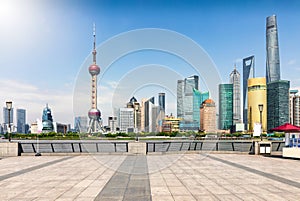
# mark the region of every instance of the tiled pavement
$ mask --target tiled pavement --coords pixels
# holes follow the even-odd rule
[[[166,154],[162,155],[135,156],[131,155],[92,155],[70,156],[43,156],[39,157],[27,156],[4,158],[0,159],[0,200],[67,200],[124,200],[144,201],[148,200],[159,201],[177,200],[181,201],[210,200],[300,200],[300,160],[295,160],[240,154]]]

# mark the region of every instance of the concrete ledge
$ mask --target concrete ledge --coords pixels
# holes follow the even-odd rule
[[[98,152],[94,153],[94,152],[89,153],[85,152],[79,153],[81,152],[76,152],[72,153],[74,152],[69,153],[65,152],[63,153],[61,152],[47,153],[40,152],[41,156],[79,156],[96,155],[129,155],[129,153],[127,152]],[[35,156],[36,153],[22,153],[21,156]]]
[[[144,142],[129,142],[128,145],[128,152],[129,154],[133,154],[146,155],[146,143]]]
[[[4,143],[0,143],[0,155],[1,157],[18,156],[20,155],[18,142],[2,142]]]
[[[283,157],[294,158],[299,158],[300,160],[300,148],[294,147],[289,148],[285,147],[284,147],[282,151],[282,155]]]

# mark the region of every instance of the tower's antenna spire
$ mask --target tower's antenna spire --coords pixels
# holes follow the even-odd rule
[[[236,62],[234,62],[234,70],[236,70]]]
[[[93,46],[93,63],[96,64],[96,53],[97,55],[96,48],[96,26],[94,22],[93,25],[93,35],[94,39]]]

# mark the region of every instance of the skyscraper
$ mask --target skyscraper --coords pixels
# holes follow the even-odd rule
[[[5,107],[3,107],[3,116],[4,124],[8,124],[9,121],[12,125],[13,123],[13,107],[10,111],[10,122],[9,120],[8,113],[8,109]]]
[[[193,117],[193,91],[194,89],[198,90],[199,82],[199,78],[197,75],[193,75],[183,80],[178,80],[177,83],[177,117],[182,119],[182,120],[180,124],[181,130],[198,130],[199,126],[199,124],[194,124]]]
[[[285,80],[278,80],[280,81],[275,81],[267,83],[267,101],[268,109],[267,118],[268,116],[267,126],[268,130],[281,125],[285,123],[289,122],[289,94],[290,82]]]
[[[17,118],[17,133],[26,133],[26,110],[24,109],[17,109],[17,116],[16,114]]]
[[[11,128],[12,130],[13,128],[13,115],[14,111],[13,113],[13,108],[11,108],[10,113],[10,118],[9,117],[9,110],[5,107],[3,107],[3,117],[4,123],[3,128],[4,132],[8,132],[9,128],[9,124],[8,126],[9,123],[10,122]],[[9,121],[9,119],[11,120]]]
[[[213,132],[213,133],[216,132],[216,111],[215,102],[211,99],[207,99],[201,104],[200,111],[200,129],[206,132],[206,133]]]
[[[223,130],[225,130],[232,129],[233,123],[233,84],[219,84],[219,128]]]
[[[155,101],[154,97],[151,97],[151,98],[145,101],[144,104],[144,131],[147,132],[153,132],[152,130],[153,126],[152,128],[153,119],[152,121],[153,116],[152,114],[152,110],[154,106],[154,99]]]
[[[266,79],[267,83],[280,80],[280,69],[279,48],[278,37],[277,24],[276,17],[277,16],[274,15],[267,17],[266,22]]]
[[[295,96],[293,99],[293,122],[291,122],[293,125],[300,126],[300,96]]]
[[[88,130],[88,120],[87,116],[79,116],[75,117],[75,122],[74,127],[76,132],[82,133],[86,133]]]
[[[243,121],[245,125],[245,128],[247,131],[248,127],[247,129],[248,121],[247,123],[248,117],[248,105],[247,101],[248,99],[248,79],[253,78],[254,78],[255,74],[255,61],[254,56],[249,56],[251,57],[244,58],[243,61]]]
[[[200,128],[200,112],[199,112],[202,102],[209,98],[209,92],[201,92],[198,90],[194,88],[193,91],[193,121],[196,126]]]
[[[298,91],[299,90],[290,90],[289,93],[289,114],[290,120],[289,118],[289,123],[296,125],[294,122],[294,108],[296,105],[294,104],[294,100],[298,97],[300,96],[297,95]],[[297,100],[295,103],[296,103],[300,102]]]
[[[51,110],[48,106],[48,104],[45,105],[47,106],[43,109],[42,122],[42,126],[43,124],[42,131],[45,132],[49,132],[54,130],[53,121]]]
[[[159,93],[159,100],[158,98],[159,102],[160,110],[162,110],[165,114],[165,93]]]
[[[231,72],[230,77],[230,84],[233,84],[233,125],[237,124],[235,123],[240,123],[242,122],[241,115],[241,93],[240,78],[240,74],[237,70],[235,65],[235,67],[234,70]]]
[[[253,131],[255,124],[256,123],[260,123],[260,116],[259,105],[263,105],[262,116],[262,127],[263,131],[266,131],[267,121],[267,112],[268,108],[266,107],[267,103],[267,95],[266,78],[264,77],[257,77],[259,78],[254,78],[248,79],[248,129],[249,131]]]
[[[126,132],[124,133],[133,132],[134,130],[134,109],[132,108],[120,108],[119,113],[119,127],[121,132]]]

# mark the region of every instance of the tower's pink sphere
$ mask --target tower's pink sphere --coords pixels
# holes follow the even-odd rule
[[[88,113],[89,118],[92,119],[98,120],[101,116],[101,114],[100,110],[96,109],[90,109],[90,111]]]
[[[100,72],[100,67],[98,65],[94,64],[93,64],[89,66],[89,73],[92,75],[98,75]]]

